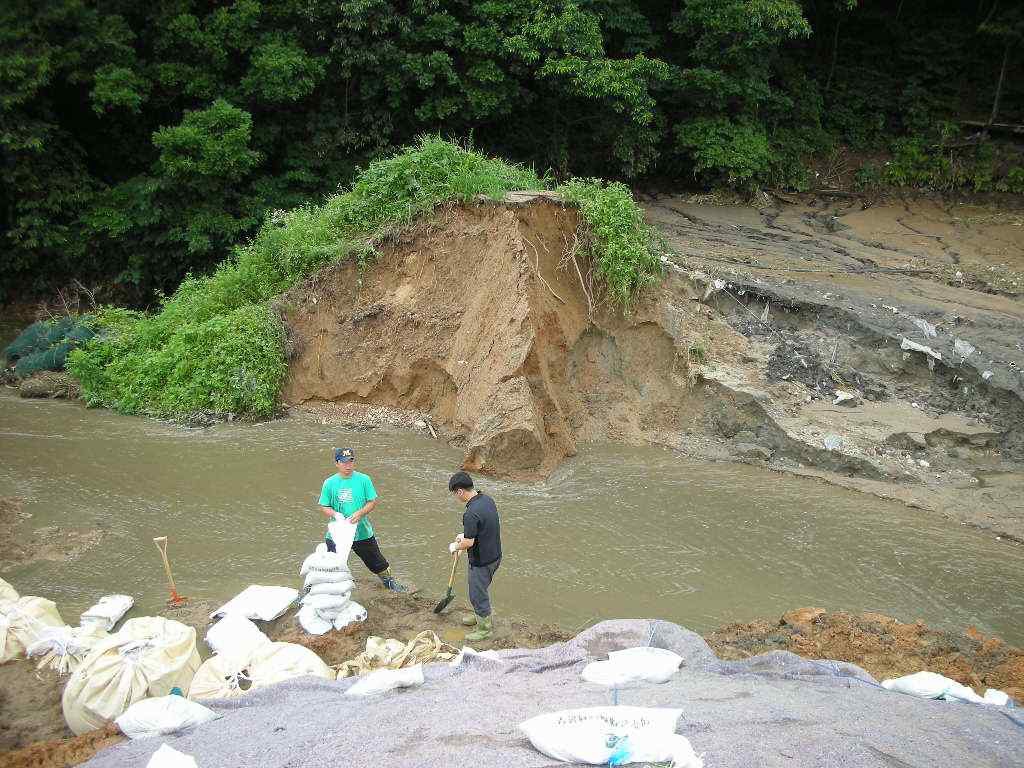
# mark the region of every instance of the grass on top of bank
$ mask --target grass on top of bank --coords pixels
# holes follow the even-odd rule
[[[179,417],[198,412],[260,418],[272,415],[286,371],[283,329],[268,302],[323,265],[353,259],[364,265],[375,257],[375,241],[431,212],[438,204],[449,201],[468,202],[481,194],[499,200],[512,190],[543,190],[551,185],[531,169],[490,158],[437,136],[424,136],[413,147],[373,163],[359,173],[350,188],[318,204],[270,213],[252,241],[240,247],[208,277],[187,277],[173,295],[164,299],[160,311],[150,315],[106,308],[97,315],[102,334],[68,356],[68,370],[80,381],[85,402],[129,413]],[[593,180],[573,180],[558,190],[579,206],[589,233],[584,244],[612,298],[626,309],[642,287],[660,276],[660,249],[627,187]]]

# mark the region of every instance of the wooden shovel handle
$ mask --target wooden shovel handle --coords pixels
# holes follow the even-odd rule
[[[452,589],[454,582],[454,577],[459,555],[461,552],[461,550],[457,550],[453,555],[453,560],[451,572],[449,582],[448,588]]]

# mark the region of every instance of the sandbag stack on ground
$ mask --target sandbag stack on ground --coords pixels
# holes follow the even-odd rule
[[[133,704],[147,697],[168,695],[176,687],[187,693],[201,661],[196,646],[196,634],[193,628],[176,621],[159,617],[140,617],[127,620],[121,629],[97,644],[70,678],[63,694],[62,703],[65,719],[76,736],[102,727],[119,716]]]
[[[27,647],[27,656],[32,657],[42,657],[37,665],[38,669],[51,669],[59,675],[73,674],[81,665],[95,647],[109,637],[109,633],[97,624],[87,624],[79,627],[62,626],[58,627],[49,627],[41,631],[36,641]]]
[[[310,634],[321,635],[334,628],[340,629],[354,622],[366,620],[365,608],[349,599],[354,585],[344,554],[328,552],[325,545],[321,544],[303,563],[300,574],[305,577],[304,586],[307,593],[301,600],[301,608],[298,614],[299,621],[304,630]]]
[[[15,599],[0,600],[0,663],[4,663],[13,659],[26,657],[28,647],[36,643],[46,630],[66,627],[54,603],[44,598],[32,596],[23,596]],[[15,593],[5,581],[8,594]]]
[[[239,697],[251,690],[294,678],[311,676],[329,680],[337,679],[334,671],[312,651],[297,644],[278,642],[256,645],[246,659],[234,653],[213,656],[201,665],[193,680],[189,694],[189,699],[214,699]]]

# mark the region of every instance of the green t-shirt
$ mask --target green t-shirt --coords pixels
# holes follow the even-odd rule
[[[354,471],[350,477],[344,478],[337,474],[333,474],[324,481],[319,501],[320,505],[332,508],[348,519],[368,502],[378,498],[369,475]],[[374,530],[368,517],[364,516],[357,524],[354,541],[360,541],[374,537]],[[329,532],[326,537],[331,538]]]

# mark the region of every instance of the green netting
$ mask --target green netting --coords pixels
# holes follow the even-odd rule
[[[37,321],[23,330],[3,351],[4,356],[10,363],[47,346],[44,341],[49,329],[48,323],[41,321]]]
[[[41,349],[46,349],[64,340],[67,336],[76,326],[76,319],[72,317],[61,317],[51,322],[45,337],[45,342]]]
[[[64,341],[48,349],[35,352],[19,359],[15,367],[15,372],[18,377],[24,378],[41,371],[54,371],[63,369],[66,361],[67,355],[77,344],[71,341]]]

